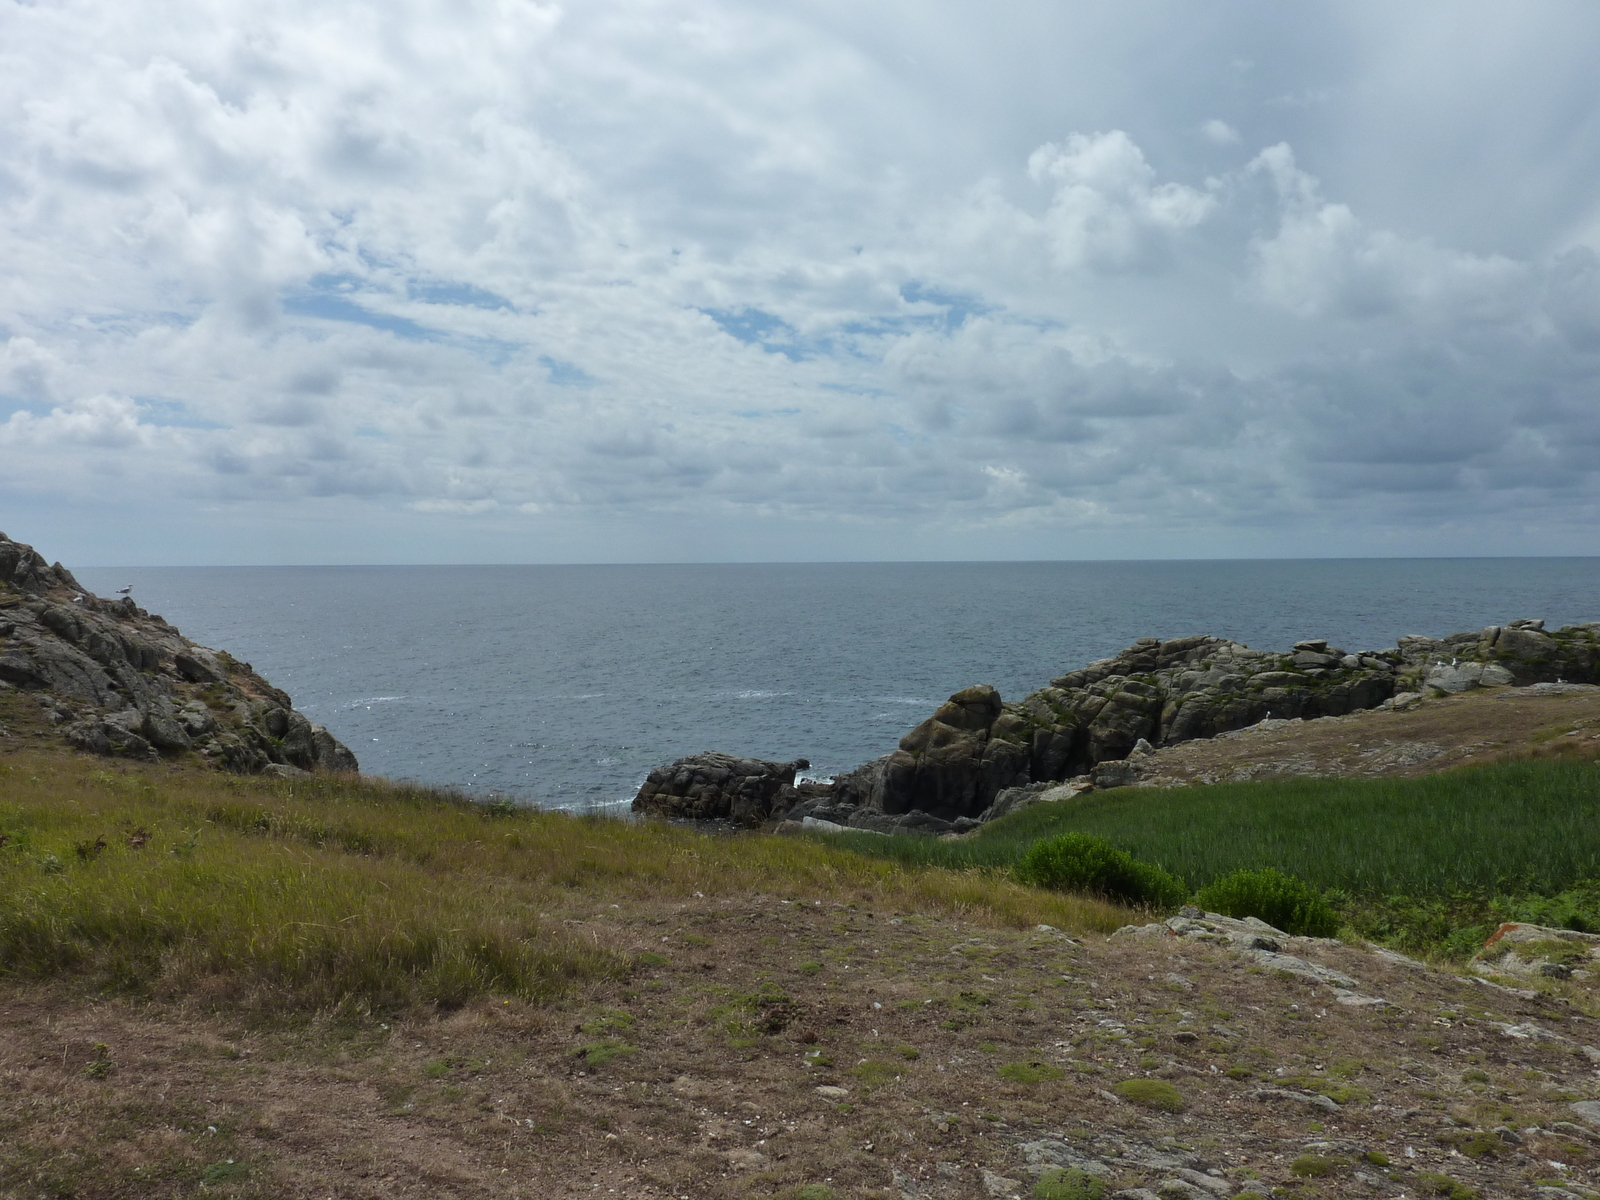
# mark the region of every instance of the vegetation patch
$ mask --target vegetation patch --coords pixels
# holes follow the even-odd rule
[[[1337,1160],[1308,1152],[1297,1157],[1290,1163],[1290,1170],[1293,1175],[1304,1178],[1320,1178],[1332,1174],[1339,1164]]]
[[[900,1076],[902,1070],[894,1064],[880,1060],[868,1060],[860,1063],[851,1069],[851,1073],[860,1081],[863,1087],[869,1088],[881,1086],[892,1081]]]
[[[1232,872],[1214,881],[1197,894],[1194,902],[1207,911],[1235,918],[1254,917],[1295,936],[1334,937],[1340,926],[1340,918],[1322,895],[1303,881],[1269,866],[1255,870],[1243,869]]]
[[[1064,1078],[1064,1071],[1060,1068],[1039,1060],[1005,1064],[998,1068],[998,1075],[1009,1082],[1020,1084],[1035,1084],[1047,1081],[1056,1081]]]
[[[1174,1114],[1182,1112],[1186,1105],[1181,1095],[1173,1085],[1164,1081],[1151,1079],[1129,1079],[1116,1084],[1112,1090],[1124,1100],[1142,1107]]]
[[[1096,1176],[1077,1168],[1052,1168],[1041,1174],[1036,1183],[1033,1192],[1034,1200],[1101,1200],[1106,1191],[1106,1183]]]
[[[608,1037],[582,1046],[575,1053],[582,1057],[587,1065],[593,1068],[598,1068],[618,1059],[632,1056],[637,1049],[621,1039]]]
[[[1420,1172],[1416,1177],[1417,1186],[1423,1194],[1443,1197],[1447,1200],[1478,1200],[1479,1195],[1478,1191],[1444,1174],[1431,1172]]]
[[[1087,834],[1204,889],[1235,872],[1274,867],[1322,896],[1339,920],[1361,935],[1411,952],[1465,959],[1473,953],[1501,921],[1520,921],[1600,933],[1600,825],[1589,818],[1600,798],[1600,773],[1592,762],[1569,759],[1525,759],[1414,778],[1304,778],[1159,789],[1119,788],[1084,796],[1069,804],[1040,804],[987,824],[970,837],[953,840],[908,836],[840,835],[835,844],[908,865],[1013,872],[1034,845],[1068,833]],[[1078,883],[1086,891],[1109,891]]]
[[[1013,872],[1021,883],[1054,890],[1098,894],[1114,900],[1156,908],[1169,908],[1181,904],[1189,894],[1185,884],[1153,863],[1141,861],[1101,837],[1080,833],[1066,833],[1034,843],[1021,857]]]

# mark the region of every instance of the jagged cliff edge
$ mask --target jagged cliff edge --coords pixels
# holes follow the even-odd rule
[[[0,534],[0,691],[32,696],[69,745],[88,752],[150,760],[193,752],[234,773],[291,775],[312,771],[358,771],[357,757],[325,729],[295,710],[288,695],[226,653],[197,645],[160,617],[140,608],[129,596],[110,601],[87,592],[61,563],[51,565],[31,547]]]

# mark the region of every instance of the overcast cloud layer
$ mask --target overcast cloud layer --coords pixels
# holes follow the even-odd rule
[[[68,561],[118,563],[1599,553],[1600,495],[1600,9],[1589,3],[958,4],[933,2],[392,0],[380,6],[285,0],[0,2],[0,528]]]

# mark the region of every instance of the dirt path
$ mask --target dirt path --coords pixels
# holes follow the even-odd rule
[[[7,1196],[538,1197],[832,1197],[947,1200],[1032,1194],[1038,1172],[1075,1165],[1130,1197],[1231,1196],[1246,1188],[1297,1196],[1472,1194],[1557,1198],[1600,1189],[1600,1136],[1571,1105],[1600,1098],[1592,996],[1570,981],[1532,998],[1353,947],[1290,940],[1271,952],[1169,934],[1075,940],[1048,929],[996,929],[790,896],[629,911],[577,895],[565,918],[602,941],[656,956],[633,980],[552,1011],[488,1004],[429,1021],[273,1030],[166,1006],[74,999],[54,990],[10,988],[0,995],[0,1192]],[[1185,1107],[1173,1114],[1127,1102],[1114,1089],[1129,1078],[1171,1084]]]

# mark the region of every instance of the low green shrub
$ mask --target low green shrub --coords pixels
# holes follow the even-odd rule
[[[851,1073],[857,1077],[863,1087],[870,1088],[884,1085],[899,1077],[901,1070],[893,1064],[880,1060],[868,1060],[860,1063],[851,1069]]]
[[[1293,1175],[1305,1178],[1317,1178],[1326,1176],[1332,1173],[1338,1164],[1335,1160],[1315,1154],[1307,1153],[1299,1156],[1291,1163],[1290,1170]]]
[[[1184,903],[1189,893],[1185,883],[1156,865],[1138,860],[1105,839],[1082,833],[1067,833],[1035,843],[1023,855],[1013,871],[1019,882],[1053,890],[1085,892],[1153,908],[1172,908]]]
[[[1078,1168],[1054,1168],[1044,1172],[1036,1182],[1033,1194],[1035,1200],[1100,1200],[1105,1193],[1106,1185],[1102,1180]]]
[[[1218,879],[1197,893],[1196,903],[1208,911],[1236,918],[1255,917],[1289,934],[1300,936],[1333,937],[1340,927],[1339,917],[1322,894],[1300,879],[1271,867],[1256,870],[1237,870]]]
[[[1181,1113],[1185,1105],[1181,1095],[1173,1085],[1164,1081],[1152,1079],[1129,1079],[1115,1085],[1112,1091],[1125,1100],[1139,1106],[1169,1113]]]

